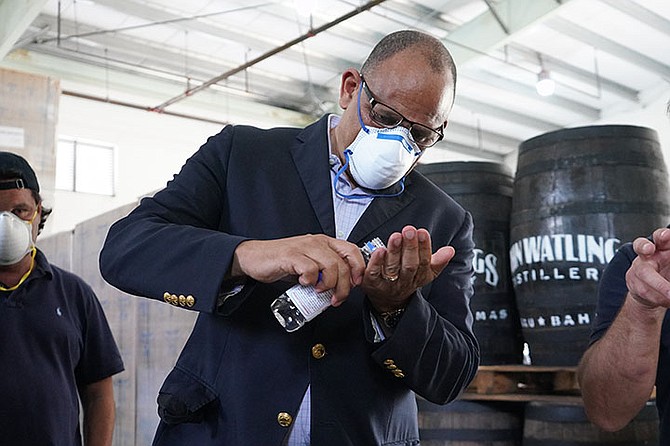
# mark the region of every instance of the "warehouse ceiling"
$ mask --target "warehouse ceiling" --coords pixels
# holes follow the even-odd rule
[[[254,0],[0,0],[0,65],[48,73],[61,78],[64,93],[144,108],[156,112],[180,114],[214,121],[231,122],[230,108],[250,113],[269,113],[283,123],[305,124],[327,112],[336,112],[340,71],[350,67],[359,67],[374,43],[389,32],[405,28],[424,30],[440,38],[453,53],[459,72],[457,99],[444,140],[437,148],[498,161],[515,152],[519,143],[533,136],[561,128],[592,123],[616,114],[638,110],[670,91],[670,2],[666,0],[293,0],[274,1]],[[552,96],[540,96],[535,89],[538,76],[544,70],[556,83]]]

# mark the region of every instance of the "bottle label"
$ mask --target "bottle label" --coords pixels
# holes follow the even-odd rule
[[[334,292],[332,289],[321,292],[316,292],[313,286],[303,286],[299,284],[292,287],[272,302],[271,307],[272,311],[279,322],[287,331],[291,332],[297,330],[307,322],[312,320],[330,306],[331,299]],[[365,262],[367,264],[374,250],[380,247],[385,247],[384,243],[378,237],[367,242],[360,248]],[[322,279],[319,272],[319,280]]]
[[[313,319],[322,312],[330,305],[330,301],[333,294],[333,290],[327,290],[320,293],[316,292],[313,286],[309,286],[295,285],[285,292],[290,298],[293,303],[304,317],[307,322]]]

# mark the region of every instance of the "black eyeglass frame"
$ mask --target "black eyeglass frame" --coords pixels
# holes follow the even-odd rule
[[[376,99],[375,95],[370,91],[369,86],[361,73],[361,76],[362,87],[368,97],[371,109],[369,114],[371,119],[377,124],[385,128],[392,128],[407,122],[409,125],[409,130],[415,143],[423,149],[425,149],[433,146],[443,139],[443,125],[437,129],[431,128],[423,124],[412,121],[406,118],[398,111],[384,103]],[[383,106],[395,113],[400,117],[400,120],[391,125],[384,123],[375,118],[379,115],[374,110],[374,106],[377,104]],[[429,130],[438,136],[436,140],[429,144],[423,144],[417,141],[412,133],[412,130],[415,126]]]

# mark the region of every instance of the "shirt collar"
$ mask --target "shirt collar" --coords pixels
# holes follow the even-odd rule
[[[37,249],[36,257],[35,258],[36,264],[33,273],[30,275],[33,276],[38,277],[43,275],[47,277],[47,279],[51,279],[53,276],[52,268],[49,262],[44,254],[41,250]]]
[[[328,131],[328,136],[329,164],[332,171],[337,172],[342,165],[341,161],[337,155],[333,153],[333,150],[331,140],[331,133],[332,132]],[[328,117],[328,129],[331,130],[337,126],[341,120],[340,116],[331,113]]]

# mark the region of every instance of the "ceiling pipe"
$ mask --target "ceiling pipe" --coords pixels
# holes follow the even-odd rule
[[[275,4],[278,2],[269,2],[257,5],[243,7],[222,11],[172,19],[122,27],[118,28],[100,30],[64,36],[60,34],[61,21],[60,2],[59,0],[57,19],[57,25],[59,30],[57,37],[42,39],[35,39],[33,43],[43,44],[56,40],[59,46],[61,41],[72,39],[83,38],[108,34],[114,34],[127,31],[141,29],[161,25],[166,25],[205,18],[220,15],[234,13],[251,9],[254,9]]]
[[[102,97],[78,92],[67,90],[63,90],[61,94],[77,98],[98,102],[150,112],[153,111],[152,107],[142,105],[130,102],[111,99],[108,97]],[[189,114],[167,111],[163,111],[162,114],[182,118],[194,120],[213,124],[217,124],[223,127],[230,124],[230,122],[223,121]]]
[[[488,8],[492,15],[506,35],[510,35],[510,32],[508,28],[504,23],[491,3],[490,0],[484,0]]]
[[[310,30],[305,34],[263,54],[260,56],[209,80],[198,86],[188,89],[183,93],[168,100],[153,108],[152,111],[159,112],[163,112],[165,108],[215,84],[264,60],[293,46],[319,34],[337,25],[342,22],[347,20],[384,2],[386,0],[373,0],[336,19],[321,26]]]
[[[56,38],[57,42],[57,46],[60,47],[61,41],[61,2],[60,0],[58,1],[57,20],[57,36]]]

